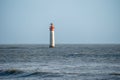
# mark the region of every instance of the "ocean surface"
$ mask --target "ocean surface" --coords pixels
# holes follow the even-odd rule
[[[0,45],[0,80],[120,80],[120,45],[110,44],[105,45],[101,44],[97,45],[98,44],[91,45],[93,44],[59,44],[61,45],[56,45],[56,47],[55,48],[51,48],[47,47],[50,45]]]

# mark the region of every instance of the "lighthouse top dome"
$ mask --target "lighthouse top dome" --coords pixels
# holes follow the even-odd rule
[[[53,23],[50,24],[53,25]]]

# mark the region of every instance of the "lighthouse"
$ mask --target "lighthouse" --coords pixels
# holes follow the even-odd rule
[[[54,31],[54,27],[53,23],[51,23],[50,30],[50,46],[48,47],[53,48],[55,47],[55,40]]]

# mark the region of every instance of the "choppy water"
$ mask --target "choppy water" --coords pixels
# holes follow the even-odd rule
[[[62,45],[57,45],[56,48],[49,48],[48,45],[0,45],[0,80],[120,80],[120,45],[75,45],[64,45],[60,44]]]

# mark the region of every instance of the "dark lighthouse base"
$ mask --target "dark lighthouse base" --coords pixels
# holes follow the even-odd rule
[[[56,46],[51,46],[50,44],[49,48],[54,48]]]

